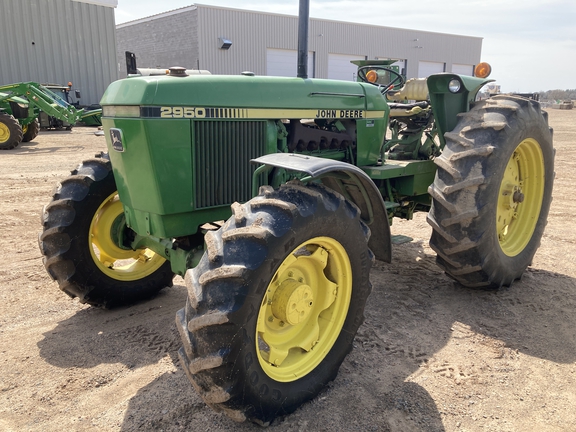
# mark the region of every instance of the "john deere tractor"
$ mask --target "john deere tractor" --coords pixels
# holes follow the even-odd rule
[[[15,148],[22,142],[32,141],[39,133],[40,127],[46,128],[61,127],[64,123],[69,128],[78,121],[82,120],[91,124],[100,124],[101,109],[89,110],[79,109],[66,101],[48,87],[31,81],[0,86],[0,150],[7,150]],[[37,120],[42,113],[42,121]]]
[[[113,307],[147,299],[171,284],[174,273],[183,276],[189,293],[186,305],[175,316],[182,340],[180,361],[191,383],[207,404],[236,420],[266,424],[315,397],[328,382],[334,379],[363,320],[363,311],[371,289],[369,274],[373,260],[392,261],[390,225],[394,217],[411,219],[416,211],[427,212],[438,266],[465,287],[497,289],[519,279],[534,256],[543,233],[551,201],[554,154],[551,129],[537,101],[505,94],[476,102],[477,91],[487,82],[488,65],[481,64],[475,77],[446,73],[406,81],[387,62],[358,64],[359,83],[306,78],[306,44],[300,41],[299,78],[189,74],[182,68],[172,68],[166,76],[132,77],[112,83],[101,100],[108,153],[85,161],[57,186],[52,200],[44,209],[40,245],[46,268],[64,292],[94,306]]]

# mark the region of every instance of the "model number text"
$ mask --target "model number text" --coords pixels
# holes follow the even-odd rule
[[[204,108],[186,107],[181,107],[175,106],[173,107],[161,107],[160,110],[161,110],[160,117],[163,118],[206,118],[206,111]]]

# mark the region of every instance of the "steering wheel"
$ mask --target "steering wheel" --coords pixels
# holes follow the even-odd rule
[[[363,66],[358,69],[357,74],[360,79],[365,82],[376,86],[380,88],[382,94],[385,94],[389,91],[394,89],[403,87],[405,83],[405,79],[401,74],[390,68],[379,66]],[[383,84],[378,82],[378,78],[383,75],[377,71],[383,71],[387,73],[390,78],[389,83]],[[374,76],[370,78],[370,72],[372,71],[376,72]]]

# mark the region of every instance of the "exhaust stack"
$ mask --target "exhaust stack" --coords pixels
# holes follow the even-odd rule
[[[298,41],[298,56],[297,77],[305,79],[308,78],[308,73],[307,69],[308,63],[308,39],[309,17],[309,0],[299,0]]]

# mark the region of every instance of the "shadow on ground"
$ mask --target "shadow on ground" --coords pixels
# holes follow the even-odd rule
[[[311,430],[414,431],[444,431],[442,416],[437,404],[426,390],[409,379],[453,338],[479,335],[498,342],[493,349],[511,350],[565,365],[576,360],[576,340],[573,335],[576,324],[576,280],[553,272],[529,269],[523,278],[511,287],[496,291],[471,290],[463,288],[443,274],[435,265],[434,257],[425,253],[420,242],[394,246],[395,261],[391,264],[376,262],[371,275],[373,289],[365,312],[366,318],[357,335],[353,351],[345,360],[336,379],[314,400],[305,404],[292,415],[278,419],[267,429],[275,431]],[[180,343],[174,324],[174,314],[185,303],[185,287],[176,286],[163,292],[153,301],[112,312],[89,308],[62,322],[39,343],[41,356],[51,364],[60,367],[90,368],[102,363],[121,362],[133,369],[157,362],[168,353],[175,364]],[[239,425],[208,408],[195,393],[179,366],[176,372],[163,374],[141,389],[131,399],[122,424],[122,431],[143,430],[255,430],[261,428],[248,424]],[[75,341],[80,338],[83,342],[80,349]],[[139,357],[132,357],[136,347]]]

